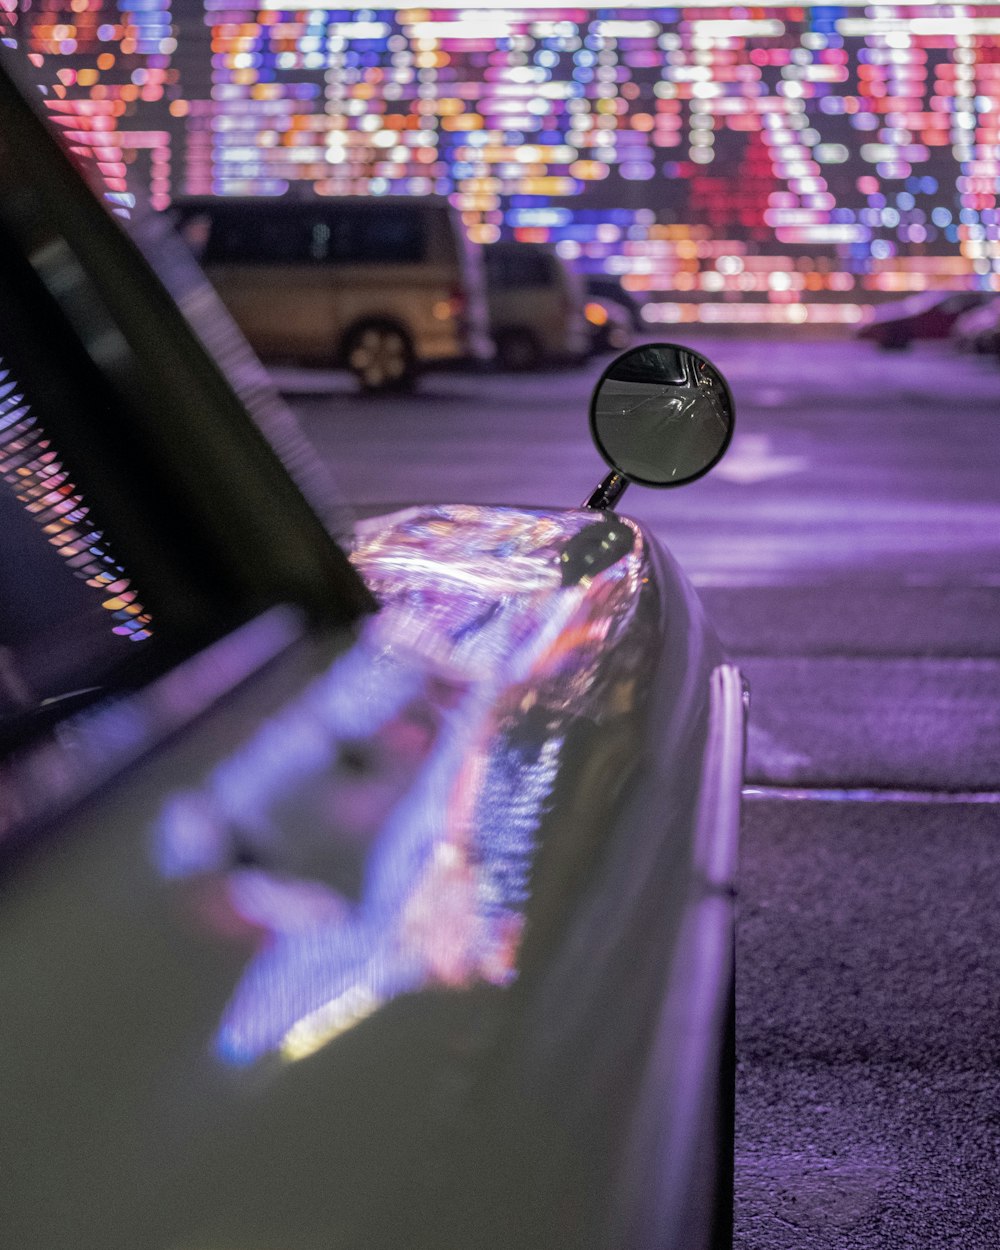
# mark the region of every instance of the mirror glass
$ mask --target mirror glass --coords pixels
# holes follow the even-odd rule
[[[731,439],[735,413],[731,392],[721,373],[707,358],[689,348],[668,344],[645,344],[618,357],[604,372],[593,394],[590,416],[593,437],[605,461],[631,481],[651,486],[666,487],[683,484],[704,474],[720,459]]]

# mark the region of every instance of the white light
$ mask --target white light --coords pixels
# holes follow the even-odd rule
[[[475,15],[471,20],[445,21],[427,21],[417,22],[405,27],[412,39],[445,39],[468,40],[501,39],[510,37],[512,30],[509,22],[501,20],[491,14]],[[279,7],[285,7],[282,0]]]
[[[748,20],[744,19],[705,19],[692,21],[691,26],[695,36],[714,38],[741,37],[780,37],[785,31],[784,23],[779,20],[771,19]]]
[[[898,154],[897,148],[893,145],[883,144],[863,144],[860,149],[861,158],[865,161],[871,163],[894,160]]]
[[[672,324],[681,321],[683,317],[683,308],[679,303],[648,303],[643,306],[641,313],[643,319],[651,324]]]
[[[351,23],[331,23],[328,28],[328,34],[345,39],[380,39],[386,37],[390,32],[390,28],[385,22],[355,22]]]
[[[608,20],[595,22],[593,28],[593,33],[599,37],[610,38],[656,38],[660,32],[660,25],[657,21],[628,20]]]
[[[872,18],[844,18],[836,22],[836,29],[839,34],[846,37],[880,35],[887,36],[900,34],[919,36],[944,35],[948,36],[1000,34],[1000,18],[915,18],[876,17]]]
[[[838,164],[845,163],[849,158],[849,150],[845,145],[832,143],[818,144],[814,151],[814,157],[819,164]]]

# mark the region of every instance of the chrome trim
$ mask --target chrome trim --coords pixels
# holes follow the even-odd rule
[[[731,890],[735,883],[740,819],[740,805],[745,747],[745,723],[748,700],[744,680],[738,668],[728,662],[717,666],[711,674],[710,707],[705,761],[699,802],[693,858],[695,869],[713,889]]]
[[[734,969],[735,890],[744,745],[744,683],[738,668],[725,662],[711,672],[706,747],[703,759],[695,835],[691,853],[688,901],[680,918],[669,976],[639,1100],[639,1110],[624,1160],[619,1204],[609,1244],[623,1250],[710,1250],[718,1233],[717,1177],[728,1166],[721,1154],[729,1149],[722,1122],[727,1094],[722,1089]]]
[[[942,805],[1000,804],[1000,791],[988,790],[965,791],[877,788],[786,787],[754,784],[744,788],[743,798],[748,801],[799,801],[865,803],[906,803]]]

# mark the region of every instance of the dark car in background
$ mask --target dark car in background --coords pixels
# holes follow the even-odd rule
[[[636,335],[642,334],[648,330],[642,316],[642,302],[622,286],[621,282],[614,276],[605,274],[586,274],[585,279],[585,288],[588,298],[600,300],[606,304],[613,305],[620,309],[632,333]]]
[[[984,355],[1000,356],[1000,299],[994,296],[985,302],[976,306],[961,314],[951,326],[949,337],[958,350]]]
[[[499,367],[514,371],[534,370],[547,365],[578,363],[586,356],[589,343],[588,326],[584,314],[584,293],[582,281],[554,249],[543,244],[504,241],[486,245],[484,249],[489,317]]]
[[[677,564],[642,527],[610,510],[627,477],[615,467],[581,509],[471,507],[444,501],[354,523],[220,303],[162,218],[120,219],[96,198],[44,123],[42,102],[10,47],[0,54],[0,505],[4,584],[0,648],[0,850],[6,887],[0,930],[6,1243],[49,1250],[281,1250],[476,1247],[509,1250],[718,1250],[731,1242],[734,1028],[733,898],[746,692]],[[701,361],[715,404],[729,392]]]
[[[595,353],[624,351],[636,339],[647,335],[648,329],[643,320],[641,303],[613,276],[602,274],[586,274],[584,280],[586,297],[585,314],[591,329],[591,348]]]
[[[916,340],[945,340],[958,317],[981,304],[987,297],[984,293],[967,291],[955,292],[929,291],[877,306],[866,323],[859,328],[857,337],[874,343],[885,350],[903,350]]]

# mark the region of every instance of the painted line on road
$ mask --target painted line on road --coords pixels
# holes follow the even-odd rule
[[[743,788],[743,798],[750,801],[773,800],[868,803],[913,803],[946,805],[951,804],[1000,804],[1000,791],[957,791],[857,788],[788,787],[751,785]]]
[[[736,434],[733,438],[727,457],[716,467],[714,476],[741,485],[756,485],[773,478],[782,477],[803,471],[808,465],[808,460],[804,456],[775,454],[770,436],[758,434]]]
[[[1000,588],[1000,575],[978,575],[959,581],[944,579],[905,576],[901,578],[879,581],[854,578],[834,573],[827,577],[803,577],[802,572],[770,573],[726,571],[720,572],[687,570],[688,579],[696,588],[741,589],[798,589],[804,591],[817,591],[840,587],[851,589],[886,591],[901,588],[949,592]]]

